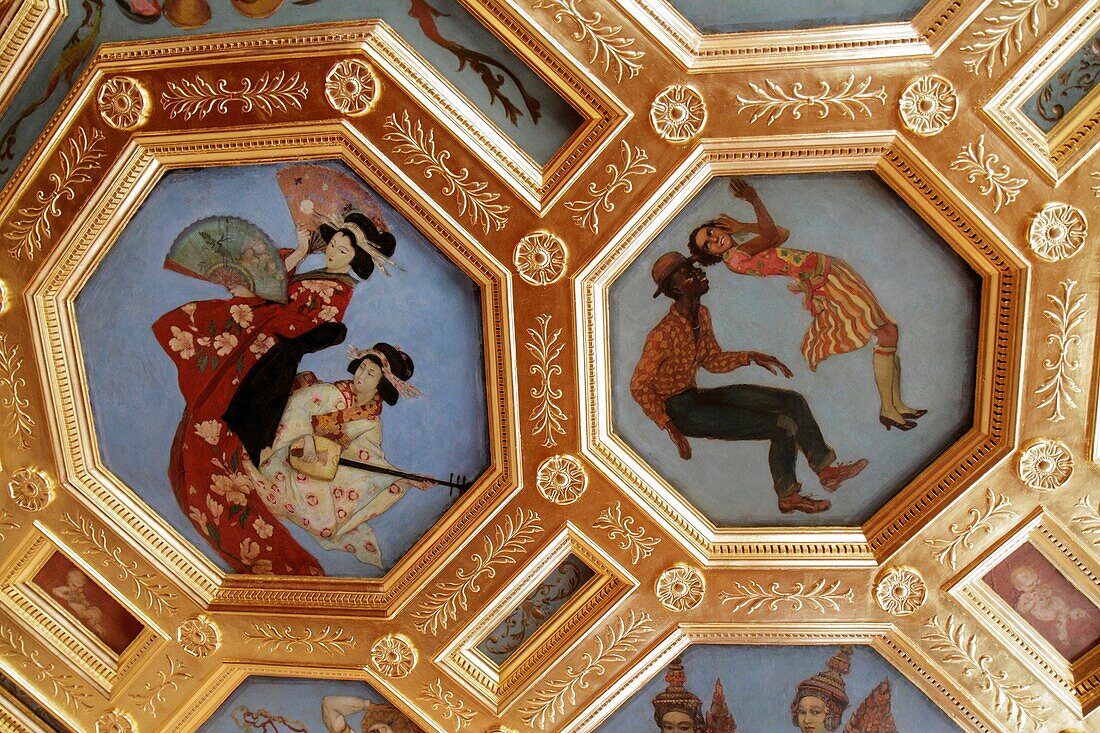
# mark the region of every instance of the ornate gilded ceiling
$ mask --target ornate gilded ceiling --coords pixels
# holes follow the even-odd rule
[[[902,0],[846,3],[665,0],[291,0],[9,0],[0,4],[0,530],[0,729],[18,731],[212,731],[342,733],[573,731],[1061,731],[1095,731],[1100,673],[1100,482],[1097,478],[1097,199],[1100,195],[1100,5],[1094,0]]]

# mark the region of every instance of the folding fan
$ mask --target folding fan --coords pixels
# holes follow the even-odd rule
[[[243,286],[266,300],[281,302],[287,301],[287,274],[277,247],[268,235],[252,222],[232,216],[211,216],[193,222],[176,237],[165,261],[166,268],[231,289],[236,286]]]
[[[361,213],[371,220],[380,231],[389,231],[376,197],[368,191],[363,183],[348,175],[324,166],[305,164],[287,166],[277,172],[277,179],[297,228],[311,231],[311,251],[322,249],[324,245],[317,231],[322,223],[338,228],[346,215],[352,211]]]

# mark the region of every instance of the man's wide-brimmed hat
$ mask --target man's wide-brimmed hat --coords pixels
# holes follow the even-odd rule
[[[667,252],[657,259],[652,268],[652,277],[657,287],[653,295],[654,299],[662,294],[665,281],[677,270],[694,264],[694,260],[678,252]]]

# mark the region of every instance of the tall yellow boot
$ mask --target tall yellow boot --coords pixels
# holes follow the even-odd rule
[[[873,350],[873,370],[876,384],[880,397],[880,409],[879,422],[889,430],[895,427],[905,431],[916,427],[916,423],[907,420],[894,405],[893,396],[893,387],[896,376],[895,349],[891,348],[887,349],[879,347]]]

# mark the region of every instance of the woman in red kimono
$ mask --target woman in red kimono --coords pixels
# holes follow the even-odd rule
[[[263,479],[255,467],[275,435],[300,360],[305,354],[342,342],[347,330],[341,322],[356,283],[350,272],[364,280],[396,250],[393,234],[379,230],[369,218],[355,211],[347,216],[339,229],[325,225],[318,228],[325,245],[325,269],[290,276],[286,303],[266,301],[242,288],[233,288],[233,298],[189,303],[162,316],[152,327],[156,338],[177,367],[180,389],[186,404],[172,449],[169,470],[170,483],[185,514],[236,572],[324,575],[317,558],[301,546],[266,506],[257,491]],[[309,252],[309,234],[300,230],[298,249],[281,251],[289,275]]]
[[[863,278],[846,261],[821,253],[784,247],[790,232],[776,225],[754,189],[745,181],[735,178],[729,183],[734,195],[750,203],[757,216],[757,223],[744,223],[724,215],[695,228],[689,236],[688,247],[695,260],[705,267],[723,262],[733,273],[756,276],[785,276],[795,281],[788,288],[793,292],[802,294],[804,306],[813,319],[802,341],[802,350],[812,371],[827,357],[863,348],[874,338],[872,366],[880,401],[879,421],[887,429],[910,430],[927,410],[909,407],[901,398],[901,366],[897,351],[899,332],[897,324],[883,309]]]

